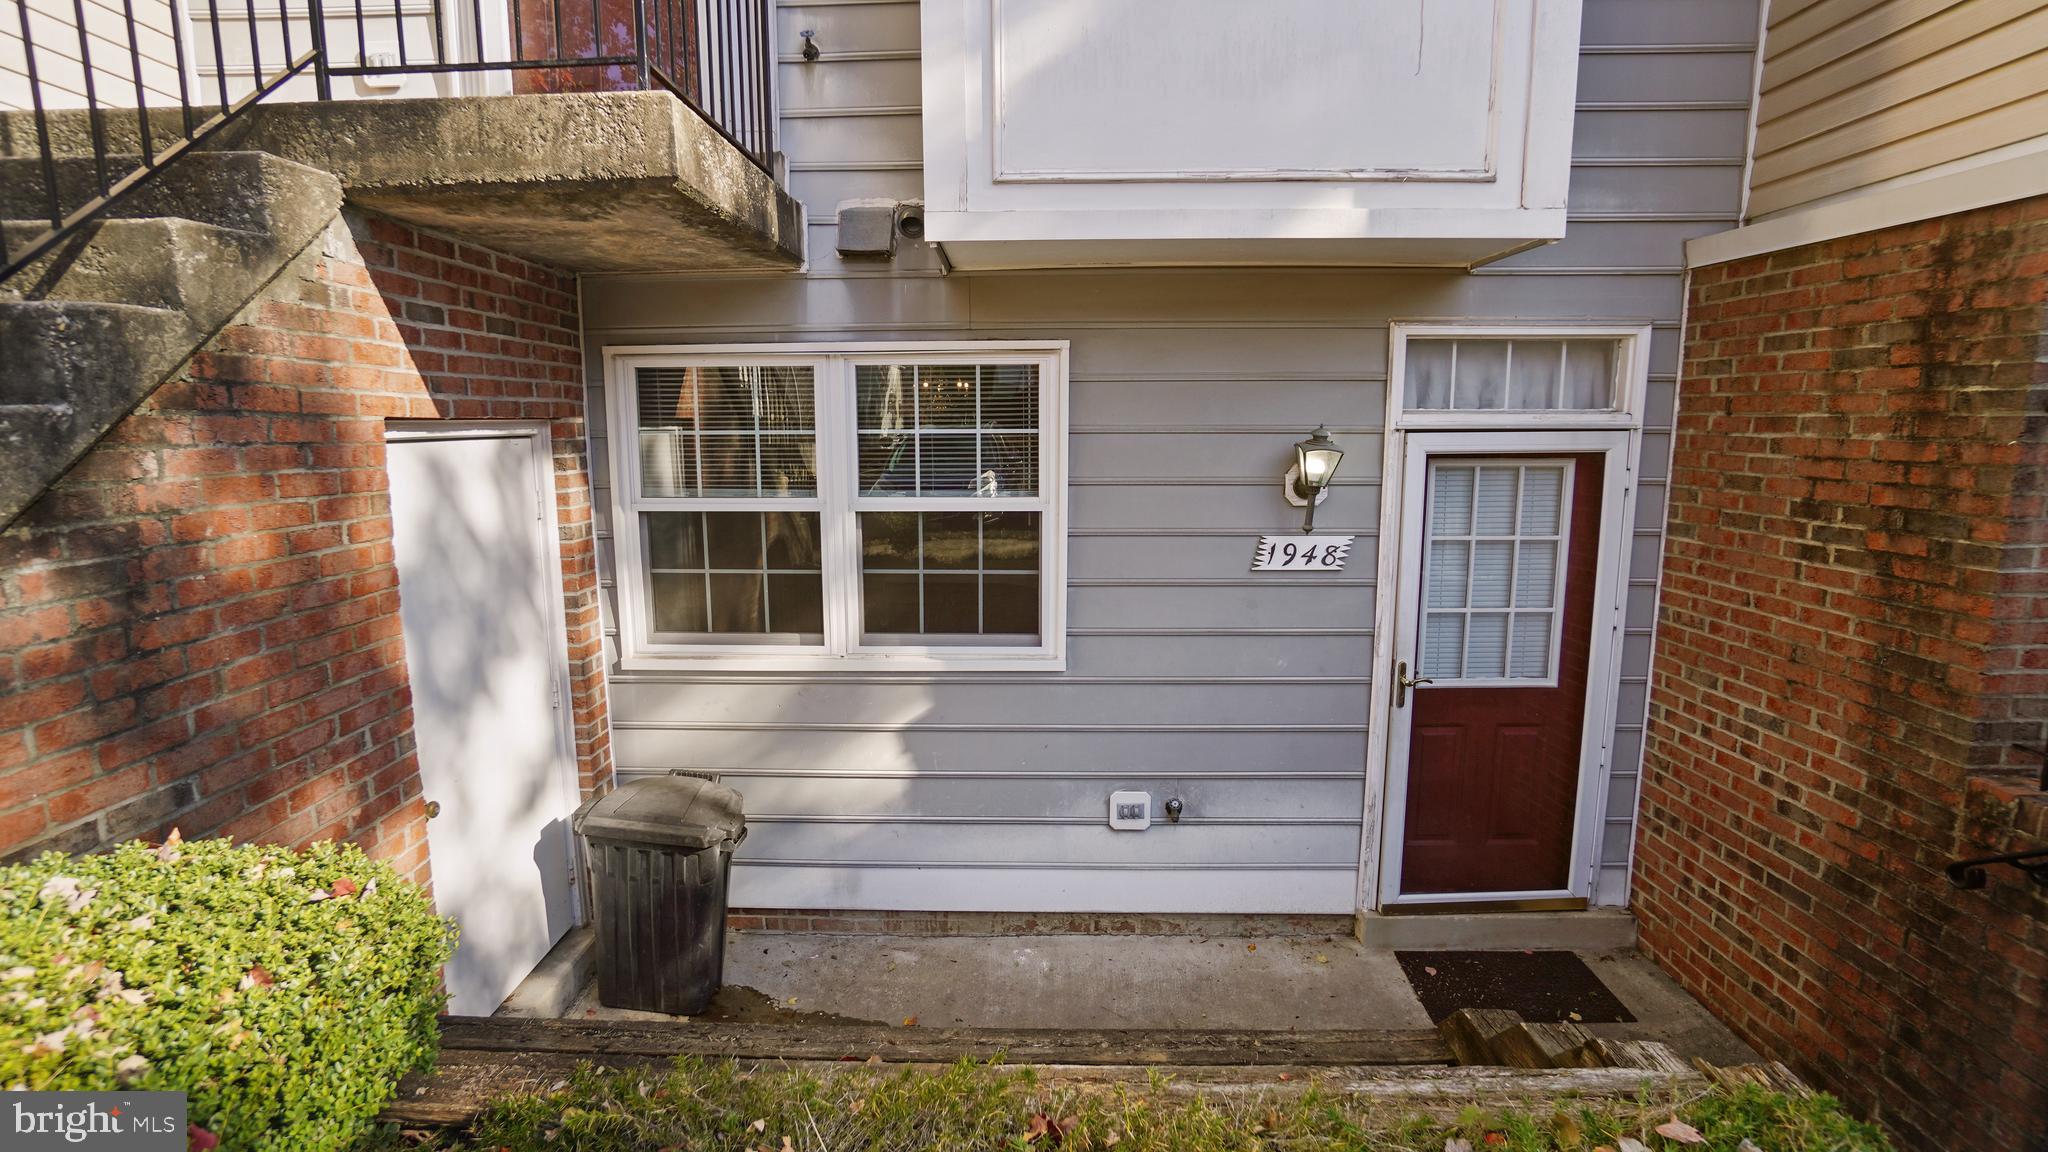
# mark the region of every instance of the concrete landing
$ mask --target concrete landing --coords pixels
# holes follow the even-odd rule
[[[706,1020],[872,1023],[938,1028],[1191,1029],[1255,1030],[1428,1029],[1432,1024],[1389,951],[1369,948],[1348,937],[1263,939],[1068,935],[1025,937],[896,937],[831,934],[733,933],[728,936],[724,991]],[[1636,1024],[1587,1026],[1598,1036],[1665,1041],[1683,1055],[1725,1065],[1753,1061],[1756,1055],[1643,957],[1630,951],[1583,955],[1608,988],[1639,1018]],[[566,1014],[569,1019],[671,1019],[659,1015],[604,1008],[588,986]]]

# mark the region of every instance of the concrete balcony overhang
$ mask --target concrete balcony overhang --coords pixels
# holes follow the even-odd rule
[[[209,151],[260,151],[331,172],[340,180],[348,203],[506,253],[576,272],[794,270],[804,263],[804,208],[746,154],[678,98],[660,90],[257,105],[206,143]],[[58,150],[90,153],[90,128],[83,112],[59,112],[50,121]],[[0,116],[0,135],[12,140],[11,154],[32,155],[34,127],[19,113]],[[135,151],[133,113],[104,115],[110,151]],[[174,114],[153,113],[160,140],[177,136]]]
[[[264,105],[223,145],[265,151],[335,173],[349,201],[403,221],[469,239],[496,249],[574,271],[794,270],[804,262],[803,208],[772,177],[681,100],[663,91],[521,95]]]

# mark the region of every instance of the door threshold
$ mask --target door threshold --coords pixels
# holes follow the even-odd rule
[[[1389,915],[1384,912],[1363,912],[1359,922],[1359,940],[1371,949],[1436,950],[1555,949],[1589,953],[1627,950],[1636,944],[1636,922],[1627,909],[1604,907],[1583,910],[1440,913],[1431,915]]]
[[[1388,916],[1466,914],[1516,912],[1558,912],[1587,910],[1588,902],[1585,897],[1552,897],[1491,900],[1412,902],[1384,905],[1379,914]]]

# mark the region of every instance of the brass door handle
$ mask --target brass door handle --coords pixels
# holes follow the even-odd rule
[[[1396,684],[1395,707],[1405,706],[1408,689],[1419,685],[1435,683],[1432,678],[1424,677],[1411,678],[1407,675],[1408,667],[1406,661],[1396,663]]]
[[[425,808],[425,816],[430,819],[440,816],[441,811],[441,804],[437,801],[426,801]]]

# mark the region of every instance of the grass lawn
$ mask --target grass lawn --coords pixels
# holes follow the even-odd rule
[[[1413,1102],[1354,1096],[1298,1085],[1263,1093],[1193,1091],[1159,1076],[1144,1084],[1085,1083],[1041,1078],[1033,1069],[963,1063],[938,1072],[853,1065],[824,1072],[681,1058],[669,1070],[583,1071],[550,1095],[506,1099],[463,1132],[380,1131],[361,1152],[757,1152],[854,1152],[1100,1150],[1123,1152],[1458,1152],[1570,1152],[1702,1149],[1724,1152],[1889,1152],[1877,1128],[1849,1119],[1828,1097],[1794,1098],[1750,1087],[1624,1101],[1559,1099],[1510,1108],[1444,1105],[1425,1116]],[[1671,1126],[1674,1119],[1697,1131],[1696,1143]]]

